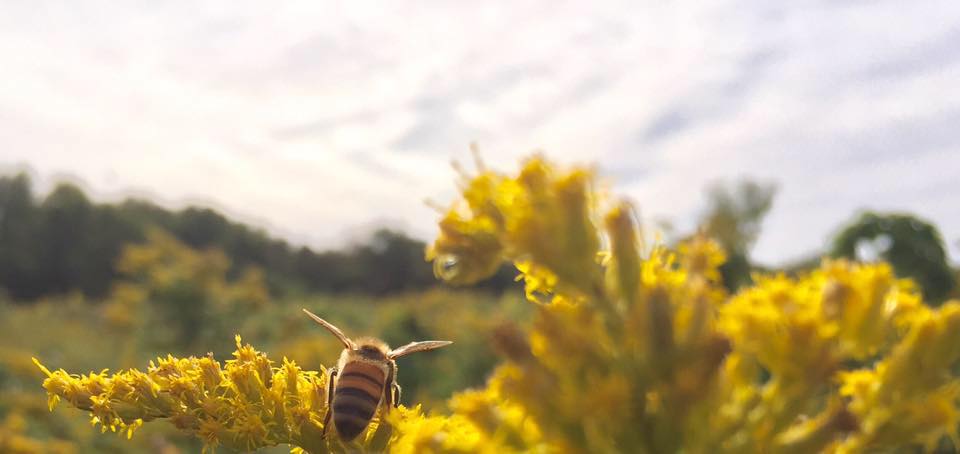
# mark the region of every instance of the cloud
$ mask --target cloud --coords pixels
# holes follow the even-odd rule
[[[595,162],[617,191],[634,198],[647,218],[673,218],[680,226],[691,226],[702,208],[702,188],[714,180],[750,177],[780,181],[779,196],[755,251],[758,259],[776,264],[820,247],[833,230],[859,208],[913,210],[937,223],[951,243],[960,237],[960,214],[951,182],[960,178],[960,136],[953,127],[960,118],[960,54],[956,46],[960,9],[951,1],[936,0],[904,8],[898,1],[773,3],[759,0],[722,0],[696,3],[618,2],[590,5],[529,0],[511,4],[416,2],[402,4],[295,2],[272,5],[256,2],[173,2],[79,3],[62,0],[35,9],[12,2],[0,4],[0,57],[5,83],[0,86],[0,164],[26,163],[44,177],[66,172],[84,179],[96,194],[109,195],[128,190],[157,194],[172,205],[194,200],[208,201],[292,239],[323,247],[339,244],[344,231],[373,222],[402,223],[423,237],[432,234],[435,215],[420,202],[426,197],[446,201],[454,195],[449,160],[468,158],[467,143],[477,140],[489,165],[510,171],[532,149],[543,149],[564,162]]]

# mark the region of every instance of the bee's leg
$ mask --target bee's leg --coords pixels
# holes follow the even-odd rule
[[[393,391],[394,395],[393,402],[394,407],[399,407],[400,403],[401,393],[401,389],[400,385],[395,382],[394,381],[393,387]]]
[[[397,406],[397,402],[394,395],[393,391],[396,384],[396,365],[392,361],[388,363],[388,375],[385,384],[383,408],[384,406],[384,413],[388,413],[391,408]]]
[[[335,378],[338,376],[338,368],[334,367],[329,370],[329,375],[327,385],[327,410],[324,417],[322,433],[321,434],[321,438],[325,437],[330,421],[332,414]]]

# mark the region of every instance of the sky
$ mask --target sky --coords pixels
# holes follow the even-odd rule
[[[294,242],[321,248],[337,247],[375,226],[392,226],[429,240],[438,215],[423,199],[449,203],[455,196],[453,160],[470,163],[469,143],[477,142],[488,166],[512,173],[523,157],[538,149],[560,162],[595,164],[614,192],[634,200],[646,221],[669,219],[680,229],[692,229],[705,207],[704,189],[713,182],[747,178],[778,183],[778,193],[753,255],[761,263],[782,264],[823,248],[830,236],[862,209],[910,211],[940,227],[955,263],[960,251],[960,4],[956,0],[919,2],[847,0],[774,2],[763,0],[585,2],[535,1],[496,2],[144,1],[6,1],[0,3],[0,173],[28,169],[42,190],[63,179],[78,181],[99,200],[115,200],[132,194],[148,197],[174,208],[196,203],[212,206]]]

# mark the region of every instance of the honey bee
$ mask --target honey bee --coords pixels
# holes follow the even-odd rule
[[[416,352],[432,350],[452,344],[450,341],[429,341],[413,342],[391,350],[387,344],[379,339],[368,337],[359,338],[355,341],[345,336],[340,329],[307,310],[303,309],[306,314],[337,337],[345,347],[340,356],[337,366],[329,371],[327,390],[327,409],[323,425],[323,435],[325,436],[331,417],[341,440],[348,442],[357,437],[369,424],[378,408],[382,405],[384,412],[388,412],[390,408],[399,406],[401,388],[396,381],[397,367],[394,359]]]

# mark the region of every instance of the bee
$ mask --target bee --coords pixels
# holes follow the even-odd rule
[[[343,343],[344,347],[336,367],[330,370],[327,387],[327,411],[324,418],[322,435],[325,436],[332,415],[336,431],[342,441],[348,442],[357,437],[369,424],[378,408],[382,406],[384,413],[388,412],[390,408],[399,406],[401,389],[396,380],[397,368],[394,359],[416,352],[432,350],[452,344],[450,341],[429,341],[413,342],[391,350],[387,344],[379,339],[368,337],[359,338],[355,341],[345,336],[340,329],[307,310],[303,309],[306,314],[333,334]]]

